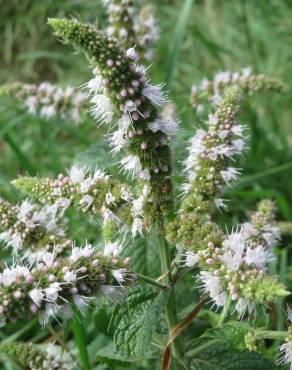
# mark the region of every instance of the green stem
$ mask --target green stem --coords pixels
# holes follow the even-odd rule
[[[168,273],[171,267],[171,262],[169,246],[165,238],[163,230],[159,232],[159,238],[160,254],[162,273],[166,276],[164,277],[166,284],[171,284],[172,281],[170,273]],[[169,297],[166,306],[166,315],[169,332],[176,326],[178,322],[177,315],[176,300],[175,293],[175,289],[173,286],[169,293]],[[182,365],[183,359],[183,352],[181,340],[182,339],[178,338],[172,343],[172,350],[177,370],[183,370],[186,368]]]
[[[153,279],[148,276],[138,273],[135,272],[135,274],[140,280],[144,281],[149,284],[159,288],[162,289],[169,289],[170,287],[170,286],[159,282]]]
[[[217,326],[222,326],[222,325],[224,322],[229,310],[229,308],[231,304],[232,300],[231,301],[231,296],[229,295],[226,303],[223,308],[218,321]]]
[[[287,331],[256,331],[252,334],[258,339],[285,339],[287,336]]]

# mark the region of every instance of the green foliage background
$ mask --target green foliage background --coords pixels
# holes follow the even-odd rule
[[[230,200],[228,213],[217,217],[221,224],[231,225],[243,220],[247,209],[254,209],[256,201],[264,197],[271,197],[277,201],[280,219],[292,221],[292,106],[292,47],[292,3],[288,0],[183,0],[152,0],[156,7],[161,33],[150,72],[154,83],[165,82],[171,98],[176,103],[182,129],[174,146],[174,157],[177,183],[182,180],[181,161],[185,155],[186,139],[193,134],[200,123],[189,104],[190,84],[200,81],[204,76],[211,77],[219,70],[238,70],[250,65],[255,72],[262,72],[282,79],[288,85],[285,96],[257,96],[249,99],[244,108],[242,119],[249,127],[249,151],[242,161],[243,175],[237,185],[226,195]],[[47,17],[75,16],[84,21],[96,22],[101,28],[106,24],[105,11],[98,0],[0,0],[0,83],[18,80],[26,82],[38,82],[46,80],[66,84],[81,85],[90,78],[91,73],[82,55],[74,54],[56,40],[46,22]],[[26,114],[16,104],[0,103],[0,194],[11,199],[18,200],[22,197],[9,183],[20,174],[57,174],[75,161],[86,165],[103,167],[113,174],[117,174],[102,135],[104,131],[89,117],[79,128],[68,122],[46,122]],[[102,305],[80,321],[84,324],[81,328],[73,322],[66,323],[62,330],[55,326],[54,331],[61,331],[70,344],[74,338],[85,365],[90,360],[99,369],[121,369],[159,368],[159,364],[148,366],[147,359],[138,357],[146,351],[144,342],[131,349],[133,357],[123,356],[113,346],[109,311]],[[154,276],[159,273],[154,242],[150,240],[148,246],[130,247],[129,253],[134,253],[134,264],[142,272],[152,266],[147,273]],[[81,242],[86,238],[93,241],[98,239],[97,226],[87,219],[71,214],[69,226],[71,235]],[[227,361],[222,369],[236,369],[228,365],[225,350],[221,345],[194,363],[193,369],[217,369],[217,361]],[[13,325],[0,332],[0,337],[5,340],[19,329],[19,338],[24,340],[32,336],[36,341],[52,334],[40,332],[36,324],[24,322],[25,332]],[[291,288],[292,270],[289,266],[289,247],[292,241],[287,237],[283,242],[286,252],[279,250],[280,262],[274,266],[283,281]],[[159,317],[156,311],[160,304],[159,297],[152,298],[150,291],[149,296],[138,309],[147,312],[150,317]],[[199,349],[205,339],[196,339],[206,323],[203,317],[190,327],[189,334],[196,341],[193,345]],[[238,369],[272,369],[264,360],[249,360]],[[182,289],[188,288],[188,297],[182,294],[182,307],[194,302],[195,294],[190,281],[186,281]],[[150,323],[139,320],[136,335],[151,333]],[[129,303],[128,315],[141,316],[141,312]],[[161,339],[156,332],[154,351],[161,351]],[[9,362],[5,361],[3,369],[15,369]],[[126,325],[127,317],[123,316],[117,326]],[[197,367],[201,360],[205,367]],[[266,354],[273,356],[273,349]],[[140,0],[137,5],[148,2]],[[148,266],[143,262],[147,258]]]

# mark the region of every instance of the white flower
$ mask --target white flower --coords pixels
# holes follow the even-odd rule
[[[123,132],[127,132],[127,131],[131,125],[131,121],[128,114],[123,114],[121,118],[119,119],[118,124],[119,130],[120,128]]]
[[[255,307],[248,299],[240,298],[239,299],[235,307],[235,308],[238,313],[238,315],[240,319],[244,317],[246,310],[250,316],[251,315],[255,308]]]
[[[57,300],[58,296],[58,292],[62,290],[62,289],[59,283],[57,282],[51,283],[49,287],[44,289],[45,294],[47,299],[52,302],[55,302]]]
[[[134,61],[138,59],[138,56],[135,50],[135,48],[130,48],[128,49],[127,49],[126,53],[127,57]]]
[[[67,271],[64,275],[64,280],[69,283],[73,283],[75,282],[77,277],[76,278],[76,273],[75,273],[71,271]]]
[[[167,100],[162,90],[163,85],[154,85],[146,84],[146,85],[141,93],[145,96],[155,104],[160,107],[164,105],[165,104]]]
[[[59,308],[56,304],[52,303],[47,303],[45,309],[45,311],[41,313],[40,318],[39,320],[42,325],[47,325],[51,316],[54,316],[58,314]]]
[[[214,201],[215,206],[219,209],[227,210],[225,209],[227,209],[227,205],[225,204],[226,200],[221,198],[215,198]]]
[[[281,345],[280,348],[279,347],[281,357],[279,362],[281,363],[279,364],[290,364],[292,363],[292,342],[288,342]],[[291,369],[291,365],[290,365],[290,369]]]
[[[134,174],[136,174],[142,171],[142,167],[139,156],[135,155],[129,155],[121,160],[120,162],[126,172],[127,171],[131,172]]]
[[[80,192],[82,193],[86,193],[88,192],[90,188],[94,183],[93,179],[90,177],[89,177],[85,179],[80,183]]]
[[[115,155],[127,144],[126,131],[122,130],[117,130],[113,132],[113,133],[110,137],[110,145],[112,148],[111,152],[112,150],[113,155]]]
[[[49,119],[56,115],[56,107],[54,105],[51,105],[47,106],[43,106],[40,111],[40,115],[45,118],[48,119]]]
[[[0,283],[4,285],[5,286],[9,286],[13,283],[20,277],[26,277],[30,275],[30,272],[25,266],[17,265],[11,268],[5,268],[1,274],[0,272]]]
[[[29,96],[25,101],[25,105],[26,105],[30,114],[36,114],[37,110],[37,105],[38,107],[39,102],[36,96]]]
[[[98,169],[94,172],[93,179],[96,180],[106,179],[107,177],[106,173],[103,171]]]
[[[121,269],[113,270],[112,269],[112,274],[115,279],[116,279],[119,284],[121,284],[125,282],[126,278],[127,269],[119,268]]]
[[[144,169],[139,171],[138,173],[138,177],[143,180],[148,181],[152,178],[151,177],[150,172],[148,168],[146,168]]]
[[[280,239],[281,231],[278,227],[270,225],[265,225],[262,235],[268,246],[274,246]]]
[[[124,187],[122,187],[121,190],[121,199],[125,200],[126,201],[130,201],[132,199],[132,195],[129,190]]]
[[[105,200],[108,205],[115,204],[115,200],[116,200],[112,193],[111,192],[107,192],[109,193],[106,193],[105,198]]]
[[[244,241],[241,234],[239,233],[233,233],[229,235],[227,239],[223,241],[223,248],[224,252],[222,256],[220,258],[225,264],[228,269],[232,271],[237,271],[242,263],[243,261],[243,255],[245,248]]]
[[[132,228],[132,233],[133,237],[136,237],[139,233],[139,235],[143,236],[143,222],[141,218],[136,217],[133,219]]]
[[[83,311],[87,308],[88,304],[88,302],[89,298],[82,296],[78,294],[75,294],[73,297],[74,302],[78,308],[82,311]]]
[[[104,94],[96,94],[92,97],[91,102],[95,104],[94,105],[92,109],[93,116],[102,123],[109,123],[112,121],[113,117],[113,107],[110,98],[108,97]]]
[[[217,125],[218,121],[218,117],[214,114],[209,114],[208,119],[208,123],[211,125]]]
[[[249,265],[253,265],[257,267],[258,269],[265,270],[266,268],[266,263],[272,260],[273,260],[273,254],[264,247],[261,245],[259,245],[253,248],[249,247],[246,249],[246,253],[245,262]]]
[[[94,251],[91,245],[90,244],[86,244],[85,247],[81,248],[77,247],[73,247],[72,250],[71,254],[69,258],[71,261],[75,262],[82,257],[90,257],[93,253]]]
[[[228,184],[232,181],[236,180],[240,172],[239,170],[233,167],[229,167],[225,170],[222,170],[220,173],[223,180]]]
[[[86,173],[86,171],[82,168],[77,165],[73,165],[70,170],[69,173],[69,177],[73,184],[80,184],[84,181]]]
[[[87,194],[83,196],[80,200],[80,204],[83,208],[83,206],[87,207],[87,208],[91,206],[94,200],[94,198],[90,195]]]
[[[27,200],[24,200],[20,205],[19,210],[17,216],[18,219],[22,222],[28,227],[30,228],[34,228],[36,224],[35,223],[33,219],[33,212],[35,208],[35,204],[34,204]]]
[[[36,289],[34,289],[29,292],[29,296],[32,300],[37,306],[41,306],[40,305],[45,295],[44,294],[40,289],[34,288]]]
[[[122,244],[118,243],[119,242],[113,242],[115,243],[111,243],[105,244],[104,249],[104,255],[107,256],[116,256],[120,254],[123,248]]]
[[[203,283],[203,291],[209,294],[215,305],[219,307],[224,306],[227,300],[227,294],[223,289],[220,279],[218,276],[214,276],[211,272],[203,271],[201,271],[200,276],[200,278]]]
[[[192,267],[196,265],[199,261],[199,256],[193,252],[189,251],[186,251],[183,255],[185,258],[185,266],[188,267]]]
[[[144,197],[143,195],[138,198],[134,200],[133,200],[132,204],[133,204],[131,211],[131,212],[134,217],[138,216],[141,216],[143,213],[144,201]]]
[[[22,238],[20,233],[15,233],[11,235],[9,232],[4,232],[0,234],[0,240],[4,241],[7,245],[7,246],[11,246],[13,249],[13,251],[16,255],[18,251],[22,246]]]

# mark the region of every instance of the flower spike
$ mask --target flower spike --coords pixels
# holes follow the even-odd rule
[[[97,117],[106,122],[110,122],[114,117],[118,127],[112,138],[113,146],[118,146],[117,150],[124,147],[129,154],[121,162],[121,166],[132,174],[137,179],[150,187],[148,207],[145,211],[149,217],[154,217],[154,221],[159,222],[163,212],[168,210],[172,203],[172,187],[170,178],[171,172],[171,158],[169,144],[170,138],[168,128],[173,132],[173,127],[163,120],[159,108],[165,99],[159,86],[152,86],[147,80],[144,71],[136,65],[137,56],[134,49],[122,50],[116,40],[108,37],[91,25],[81,23],[75,20],[57,19],[49,19],[48,23],[53,27],[55,34],[67,43],[72,44],[75,48],[84,52],[92,65],[96,68],[97,77],[89,85],[92,91],[92,99],[95,105],[94,110]]]
[[[129,260],[120,258],[109,253],[105,254],[96,250],[91,245],[87,244],[83,248],[73,247],[69,256],[63,258],[57,257],[52,253],[43,253],[35,264],[31,266],[27,266],[23,264],[18,264],[4,269],[0,276],[0,322],[4,324],[9,321],[15,322],[25,316],[33,317],[37,316],[43,324],[47,324],[50,318],[55,316],[59,313],[70,312],[70,308],[68,304],[74,303],[81,309],[87,305],[88,300],[97,295],[97,293],[103,290],[103,286],[119,287],[130,285],[135,279],[135,275],[131,274],[128,269]]]

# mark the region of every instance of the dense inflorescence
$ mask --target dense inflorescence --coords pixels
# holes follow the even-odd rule
[[[202,216],[195,214],[181,215],[181,222],[177,221],[170,224],[167,231],[169,240],[180,248],[184,249],[184,262],[187,267],[191,267],[198,266],[201,270],[198,276],[202,283],[201,287],[203,292],[208,293],[211,299],[217,307],[224,306],[227,302],[229,296],[236,304],[235,308],[241,318],[247,311],[250,315],[254,310],[256,305],[269,303],[287,295],[288,293],[281,284],[277,281],[276,277],[272,277],[267,274],[267,263],[273,259],[273,255],[270,250],[270,246],[257,243],[251,242],[250,237],[242,229],[227,235],[222,232],[217,225],[206,216]]]
[[[218,207],[226,207],[223,199],[216,197],[225,185],[230,185],[241,172],[233,166],[234,156],[242,153],[245,147],[244,128],[236,121],[242,96],[238,88],[233,87],[225,92],[224,96],[220,99],[215,113],[209,115],[207,130],[199,129],[191,142],[189,149],[189,156],[185,162],[188,181],[184,186],[184,198],[182,202],[178,217],[167,226],[168,239],[180,249],[184,250],[185,265],[189,267],[198,266],[201,270],[198,277],[201,282],[202,291],[208,293],[211,299],[217,307],[224,306],[229,298],[236,303],[235,308],[241,318],[247,311],[250,315],[254,310],[257,304],[264,304],[289,294],[275,277],[270,277],[267,273],[267,264],[273,257],[271,247],[279,237],[279,231],[277,227],[272,225],[274,221],[274,210],[271,202],[263,201],[259,206],[259,210],[252,217],[251,221],[244,224],[229,235],[225,235],[211,219],[210,215],[213,202]]]
[[[97,68],[97,76],[87,85],[91,89],[94,115],[100,120],[108,123],[115,122],[118,129],[112,133],[111,144],[115,153],[125,148],[129,155],[121,160],[121,167],[127,172],[132,173],[135,178],[150,187],[148,201],[144,208],[146,215],[156,222],[161,222],[162,213],[169,210],[172,203],[171,167],[171,158],[169,142],[176,129],[176,122],[165,122],[159,110],[165,100],[160,86],[152,86],[146,79],[145,72],[136,65],[137,55],[134,49],[122,50],[115,39],[110,38],[90,25],[81,23],[75,20],[57,19],[50,19],[49,23],[54,29],[56,35],[85,53],[93,66]]]
[[[117,245],[106,247],[104,252],[98,251],[89,244],[81,248],[73,247],[69,256],[57,259],[53,253],[44,253],[40,255],[37,262],[31,266],[26,266],[24,263],[5,268],[0,275],[0,323],[14,322],[24,317],[31,317],[38,316],[43,325],[49,321],[50,317],[54,317],[59,313],[70,317],[71,313],[70,303],[75,303],[79,309],[83,309],[93,297],[101,291],[106,293],[108,288],[123,287],[132,283],[135,279],[135,275],[131,274],[128,269],[129,259],[120,259],[115,252],[119,249]]]
[[[219,104],[214,114],[210,114],[208,120],[206,130],[202,129],[198,129],[194,137],[190,140],[189,155],[185,162],[185,170],[187,174],[188,183],[183,186],[184,191],[186,195],[182,203],[182,212],[202,212],[208,210],[213,201],[217,207],[225,207],[224,200],[216,197],[224,185],[230,185],[238,176],[241,171],[233,166],[235,156],[243,153],[245,146],[245,142],[244,127],[237,122],[237,117],[240,105],[241,95],[237,89],[232,89],[227,91],[223,99]]]
[[[65,237],[64,225],[62,223],[62,217],[63,211],[58,204],[46,205],[42,208],[26,200],[20,204],[14,205],[0,197],[0,240],[4,242],[7,246],[12,248],[14,254],[23,253],[35,252],[40,250],[55,251],[55,253],[61,253],[66,249],[71,246],[71,242]]]
[[[87,94],[81,91],[77,91],[74,87],[69,86],[65,88],[46,82],[41,83],[40,85],[28,84],[18,82],[16,83],[8,84],[0,87],[0,95],[13,95],[17,100],[22,101],[30,114],[39,116],[47,120],[57,117],[70,122],[71,121],[77,124],[82,123],[82,115],[87,99]]]
[[[151,60],[153,56],[152,44],[158,39],[159,34],[157,22],[154,15],[154,9],[150,4],[143,7],[137,16],[133,1],[129,0],[103,0],[105,6],[107,10],[108,16],[109,26],[107,30],[108,35],[116,38],[122,47],[126,49],[134,47],[141,59]]]
[[[280,239],[281,230],[277,225],[275,213],[276,213],[276,208],[274,203],[270,200],[263,200],[258,204],[257,211],[251,214],[249,222],[245,222],[242,226],[242,232],[246,240],[253,244],[258,244],[269,247],[274,247]]]
[[[0,351],[8,356],[16,363],[22,368],[29,370],[52,370],[56,369],[61,370],[74,370],[78,369],[78,365],[67,352],[62,351],[59,347],[52,344],[49,344],[44,347],[41,347],[29,342],[25,343],[23,342],[15,342],[11,343],[5,344],[0,344]]]
[[[285,88],[282,82],[275,78],[269,77],[263,74],[254,74],[250,68],[246,68],[241,72],[235,72],[233,73],[229,71],[220,72],[216,74],[213,80],[211,80],[204,78],[199,85],[193,85],[191,93],[191,103],[198,113],[204,112],[204,103],[207,99],[214,103],[220,99],[227,87],[235,86],[241,89],[246,94],[252,94],[258,91],[270,91],[283,92]]]
[[[142,195],[136,199],[128,186],[114,179],[101,170],[97,170],[93,172],[87,170],[74,164],[68,172],[68,176],[61,174],[55,179],[48,178],[28,177],[21,177],[13,181],[13,184],[28,195],[44,204],[54,204],[58,203],[67,206],[71,205],[76,209],[93,216],[99,216],[102,221],[103,234],[106,240],[109,241],[115,238],[121,233],[126,232],[129,228],[133,235],[141,234],[145,226],[142,219],[144,200],[148,194],[148,189],[146,185],[143,188]]]

